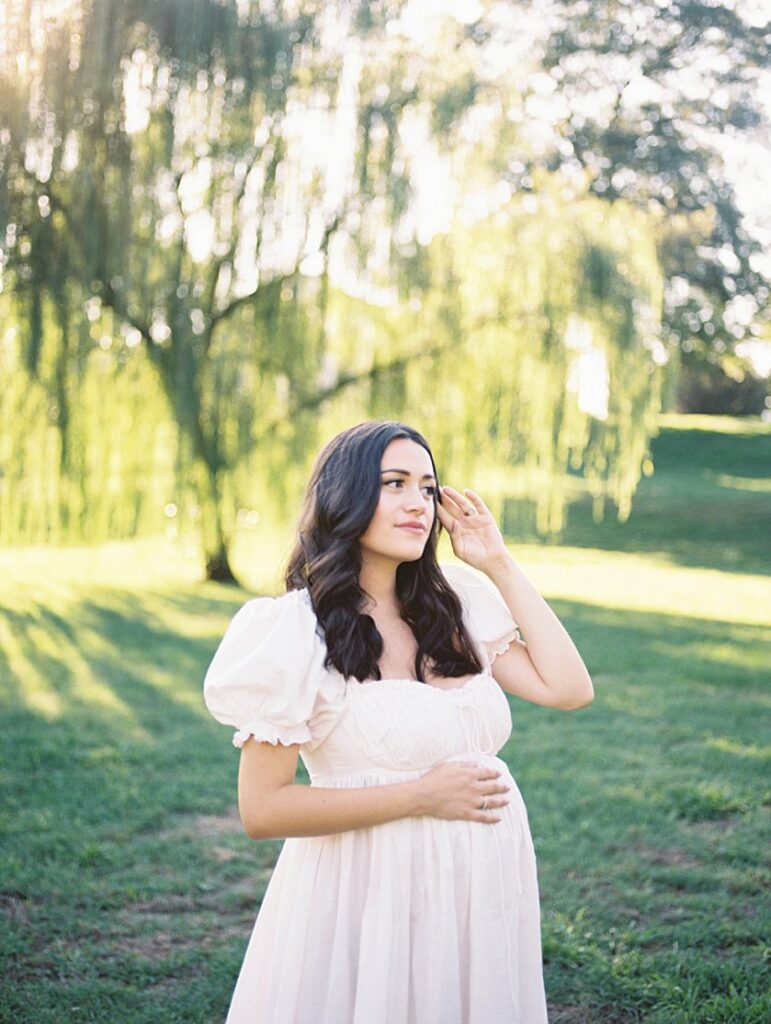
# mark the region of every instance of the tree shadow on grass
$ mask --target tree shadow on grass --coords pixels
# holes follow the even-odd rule
[[[217,979],[234,977],[259,900],[265,861],[275,857],[275,843],[259,850],[232,822],[238,759],[227,731],[209,717],[202,700],[202,678],[227,621],[247,595],[221,588],[222,597],[155,593],[139,594],[103,588],[94,596],[55,607],[29,602],[27,612],[4,612],[4,643],[0,648],[4,734],[2,769],[3,890],[0,905],[8,939],[2,942],[4,1005],[27,1007],[15,1022],[63,1019],[77,981],[79,1003],[87,1015],[118,991],[125,992],[126,1017],[118,1007],[110,1020],[169,1020],[193,984],[204,987],[186,1020],[203,1022],[223,1016],[231,981],[215,990]],[[217,833],[210,826],[214,815],[229,822]],[[200,817],[208,824],[199,831],[195,824]],[[54,975],[58,985],[45,984]]]

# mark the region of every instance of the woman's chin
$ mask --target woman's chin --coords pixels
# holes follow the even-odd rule
[[[399,556],[401,561],[415,561],[420,559],[423,553],[425,546],[424,542],[400,546],[400,552],[402,552]]]
[[[427,533],[410,535],[408,531],[402,531],[406,535],[395,542],[376,547],[363,546],[365,550],[369,550],[381,558],[389,558],[398,564],[402,562],[419,560],[423,553],[427,539]]]
[[[383,552],[384,556],[390,558],[397,566],[402,563],[416,561],[421,558],[423,551],[423,546],[411,545],[403,545],[396,549],[391,550],[388,552]]]

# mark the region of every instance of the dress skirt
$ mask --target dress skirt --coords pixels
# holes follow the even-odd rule
[[[541,1024],[547,1020],[542,973],[539,906],[535,856],[523,799],[503,760],[490,757],[512,789],[500,822],[492,824],[425,817],[409,818],[331,836],[285,840],[251,936],[232,999],[226,1024]],[[314,784],[326,786],[368,786],[413,779],[422,773],[401,771],[314,779]]]

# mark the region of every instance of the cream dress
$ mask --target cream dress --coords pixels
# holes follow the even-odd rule
[[[512,723],[507,698],[491,674],[490,665],[517,634],[517,627],[498,591],[488,579],[465,564],[444,564],[440,568],[462,600],[465,621],[482,657],[484,670],[456,689],[442,689],[407,678],[361,682],[324,667],[325,646],[306,590],[249,600],[234,616],[205,676],[204,699],[213,718],[237,728],[232,742],[239,748],[249,736],[272,743],[298,744],[312,785],[327,787],[374,786],[416,778],[440,762],[465,759],[500,769],[510,788],[510,801],[497,824],[413,817],[334,835],[285,840],[261,906],[233,994],[226,1024],[543,1024],[547,1019],[543,981],[536,862],[524,801],[504,761],[495,756],[509,738]]]

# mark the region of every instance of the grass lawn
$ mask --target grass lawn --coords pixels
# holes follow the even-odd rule
[[[564,547],[511,541],[512,553],[564,621],[592,672],[597,696],[592,706],[570,714],[513,701],[514,731],[504,753],[525,796],[538,857],[546,980],[551,1024],[762,1024],[771,1019],[767,943],[771,928],[768,867],[768,678],[771,596],[767,534],[771,428],[735,420],[667,417],[653,446],[655,475],[642,481],[629,522],[596,525],[583,504],[571,509]],[[90,550],[0,552],[0,694],[3,724],[0,769],[0,1021],[15,1024],[222,1022],[278,843],[250,842],[242,832],[234,803],[238,756],[227,729],[211,720],[200,699],[203,673],[225,626],[248,592],[196,581],[193,559],[163,542],[149,541]]]

